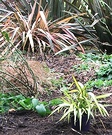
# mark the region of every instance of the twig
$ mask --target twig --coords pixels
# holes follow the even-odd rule
[[[83,135],[81,133],[76,130],[72,128],[71,127],[72,131],[73,131],[81,135]]]

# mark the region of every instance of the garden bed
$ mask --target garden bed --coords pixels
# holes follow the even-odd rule
[[[14,114],[7,114],[0,116],[0,135],[69,135],[77,135],[81,134],[86,135],[111,135],[112,133],[112,115],[108,118],[102,118],[100,117],[96,118],[96,121],[91,121],[90,131],[85,133],[77,133],[77,131],[73,131],[71,128],[71,125],[66,122],[63,121],[63,122],[56,123],[59,119],[60,116],[58,115],[53,116],[55,117],[41,117],[37,115],[38,114],[33,112],[27,111],[29,112],[21,112]],[[112,108],[110,111],[110,113],[112,112]]]
[[[103,118],[99,116],[96,116],[96,120],[92,120],[91,123],[90,127],[90,131],[86,133],[80,133],[71,129],[71,125],[69,124],[65,121],[57,122],[59,120],[60,116],[59,114],[56,114],[52,116],[48,117],[49,116],[44,117],[40,117],[37,113],[30,111],[21,111],[12,113],[8,113],[1,115],[0,116],[0,135],[69,135],[77,135],[81,134],[86,135],[111,135],[112,133],[112,107],[108,107],[107,109],[110,115],[109,117]],[[46,62],[48,66],[49,67],[54,71],[52,72],[58,73],[57,79],[58,81],[57,83],[59,84],[59,78],[63,77],[66,81],[61,82],[57,89],[52,92],[52,96],[50,95],[48,95],[41,97],[43,101],[47,101],[46,100],[51,98],[52,100],[54,97],[58,97],[59,92],[62,85],[61,83],[66,84],[72,82],[72,75],[73,75],[79,80],[83,83],[87,82],[91,78],[95,78],[94,72],[96,71],[93,71],[98,68],[98,65],[93,65],[97,67],[92,68],[93,70],[87,70],[79,72],[75,72],[75,70],[73,68],[74,65],[79,65],[82,63],[81,59],[77,57],[74,55],[70,55],[68,56],[59,56],[52,58],[47,58]],[[94,92],[98,94],[99,92],[100,94],[103,93],[112,92],[112,86],[108,86],[110,87],[103,87],[100,89],[96,88],[95,86],[94,91]],[[105,102],[112,103],[112,97],[111,97]]]

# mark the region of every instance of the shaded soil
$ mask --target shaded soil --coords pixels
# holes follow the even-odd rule
[[[0,121],[0,135],[75,135],[81,134],[86,135],[112,135],[112,117],[106,118],[105,119],[103,118],[98,117],[97,116],[96,121],[91,120],[91,122],[90,131],[85,133],[77,133],[77,131],[73,131],[71,128],[71,125],[66,122],[55,123],[58,121],[59,117],[59,115],[56,115],[52,117],[45,117],[43,118],[37,115],[37,113],[31,112],[21,112],[14,114],[8,114],[1,116]]]
[[[60,116],[59,114],[55,114],[54,116],[50,117],[39,117],[37,113],[29,111],[22,111],[11,114],[7,113],[9,114],[0,115],[0,135],[77,135],[81,134],[86,135],[112,135],[112,107],[108,107],[107,109],[110,115],[109,117],[103,118],[97,115],[95,120],[91,120],[90,129],[90,131],[85,133],[78,132],[71,129],[71,125],[66,122],[67,121],[62,121],[58,123],[56,122],[59,120]],[[64,57],[65,56],[60,57],[58,56],[54,58],[48,58],[46,61],[47,65],[56,73],[59,73],[59,76],[56,77],[58,78],[61,76],[65,79],[67,83],[70,83],[72,80],[72,75],[73,75],[79,80],[84,83],[90,79],[93,78],[95,78],[94,72],[94,68],[90,71],[81,72],[80,74],[76,73],[72,68],[74,65],[82,63],[82,61],[74,55],[70,55],[72,56],[68,56]],[[112,92],[112,85],[111,87],[105,88],[103,88],[100,90],[97,89],[95,92],[100,94],[108,91],[108,92]],[[52,94],[51,98],[52,98],[59,94],[59,90],[52,92],[55,94]],[[112,97],[111,97],[105,102],[112,103]],[[43,96],[43,101],[44,99],[46,100],[51,97],[47,97],[48,95],[47,96]],[[95,64],[95,68],[98,68],[97,64],[96,66]]]

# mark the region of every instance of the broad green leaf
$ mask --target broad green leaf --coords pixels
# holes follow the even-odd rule
[[[28,99],[23,99],[18,102],[18,104],[20,104],[24,109],[28,110],[32,109],[32,106],[30,98],[26,98]]]
[[[40,116],[45,116],[46,114],[46,109],[44,105],[42,104],[38,105],[37,104],[36,109],[37,111]]]
[[[37,100],[39,99],[33,98],[32,101],[33,107],[36,107],[39,101]]]
[[[53,106],[58,105],[62,103],[62,100],[58,98],[54,99],[53,99],[49,101],[49,105]]]

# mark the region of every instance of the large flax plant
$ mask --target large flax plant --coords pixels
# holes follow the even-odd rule
[[[100,49],[105,52],[106,51],[108,53],[112,53],[112,0],[85,0],[79,1],[81,0],[75,0],[71,2],[66,0],[63,0],[71,7],[72,11],[73,14],[73,12],[86,13],[86,16],[81,17],[83,18],[78,18],[78,20],[77,20],[84,29],[86,33],[90,35],[90,37],[96,38],[95,43],[99,49]],[[93,31],[90,31],[89,28],[91,29],[92,27]]]
[[[74,35],[72,31],[73,27],[74,24],[68,23],[72,18],[77,17],[77,15],[73,15],[72,17],[68,16],[65,18],[58,18],[58,20],[53,20],[53,18],[50,19],[50,10],[47,5],[52,3],[51,1],[39,0],[35,0],[29,1],[25,0],[21,0],[19,1],[15,1],[9,5],[5,2],[2,1],[5,6],[6,6],[6,10],[2,9],[0,9],[3,14],[0,18],[0,27],[2,31],[6,31],[10,34],[11,40],[11,42],[15,45],[13,49],[13,50],[16,48],[20,48],[24,50],[32,51],[34,53],[35,51],[41,53],[42,56],[45,51],[53,50],[51,51],[55,52],[55,53],[61,50],[65,51],[66,50],[73,49],[77,48],[77,45],[81,47],[81,45],[78,41],[76,37]],[[3,52],[4,53],[7,49],[9,47],[5,47],[6,42],[5,44],[1,34],[0,38],[1,44],[0,48],[5,48]],[[60,0],[59,2],[63,4],[64,3]],[[60,8],[60,16],[62,10]],[[80,49],[84,52],[83,48]]]

